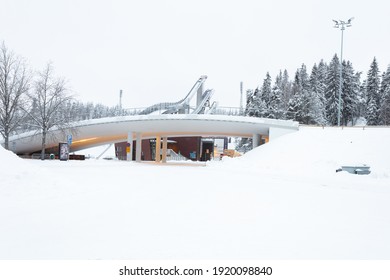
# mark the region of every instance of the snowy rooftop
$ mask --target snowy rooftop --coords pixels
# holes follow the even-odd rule
[[[126,141],[129,132],[142,132],[142,138],[153,138],[157,135],[176,136],[237,136],[250,137],[254,134],[269,135],[270,128],[279,128],[294,131],[298,130],[298,123],[293,121],[265,119],[239,116],[183,114],[170,115],[144,115],[104,118],[84,121],[73,123],[74,132],[68,132],[73,134],[73,143],[71,147],[72,151],[78,151],[78,150],[104,144]],[[33,132],[29,132],[10,138],[11,148],[17,153],[31,153],[39,150],[41,146],[41,135]],[[66,136],[58,131],[54,131],[52,135],[56,136],[48,139],[47,147],[56,146],[62,141],[66,142]]]

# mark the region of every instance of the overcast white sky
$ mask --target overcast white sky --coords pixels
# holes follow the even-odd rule
[[[323,58],[327,63],[336,52],[340,56],[341,31],[333,27],[332,19],[346,20],[354,16],[353,26],[344,31],[344,58],[352,62],[356,70],[367,71],[375,55],[381,71],[385,71],[390,62],[390,3],[384,0],[329,0],[325,1],[295,0],[263,1],[257,0],[167,0],[111,0],[107,1],[91,0],[78,1],[68,0],[0,0],[0,40],[16,53],[26,58],[31,67],[38,70],[43,68],[48,61],[52,61],[57,75],[65,77],[79,100],[112,105],[118,104],[120,88],[124,91],[123,101],[124,107],[145,107],[158,102],[173,102],[184,97],[198,78],[204,74],[208,76],[205,88],[215,88],[214,100],[218,100],[221,106],[239,106],[240,94],[239,89],[240,81],[244,81],[244,88],[254,88],[261,84],[268,70],[273,78],[281,69],[288,69],[291,79],[296,69],[304,62],[310,72],[313,64]]]

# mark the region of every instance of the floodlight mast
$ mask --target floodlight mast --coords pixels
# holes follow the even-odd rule
[[[343,33],[346,27],[348,27],[352,26],[351,23],[351,21],[355,18],[353,17],[346,21],[346,22],[342,20],[332,20],[336,23],[335,24],[334,28],[339,28],[341,31],[341,44],[340,63],[340,83],[339,87],[338,106],[338,118],[337,123],[338,121],[338,126],[340,126],[341,112],[341,105],[342,85],[342,64],[343,58],[342,60],[343,54]]]

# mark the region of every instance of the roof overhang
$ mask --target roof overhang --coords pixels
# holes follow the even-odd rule
[[[178,114],[176,115],[143,115],[103,118],[76,122],[71,125],[73,132],[65,132],[57,130],[51,131],[46,144],[46,148],[56,147],[59,142],[66,142],[66,134],[72,134],[73,141],[71,147],[71,151],[77,151],[83,149],[110,143],[122,142],[128,140],[128,133],[132,132],[135,140],[136,133],[140,133],[143,139],[154,138],[157,136],[177,137],[184,136],[201,136],[206,137],[223,136],[251,137],[254,135],[263,135],[268,136],[270,132],[270,128],[277,128],[294,131],[298,130],[299,124],[293,121],[279,120],[250,117],[217,115],[188,115]],[[41,133],[27,132],[10,138],[10,146],[13,151],[19,154],[30,153],[41,150]]]

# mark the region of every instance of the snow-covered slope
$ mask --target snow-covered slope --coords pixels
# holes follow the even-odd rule
[[[390,259],[390,150],[387,146],[390,141],[390,129],[301,128],[299,132],[286,135],[254,150],[242,157],[209,163],[205,166],[140,164],[127,162],[96,160],[61,162],[57,161],[21,160],[0,147],[0,259],[261,259]],[[369,164],[373,172],[369,175],[354,175],[335,171],[341,164]]]
[[[302,176],[310,176],[310,174],[320,177],[334,175],[336,169],[344,165],[359,165],[366,164],[371,166],[372,173],[371,177],[390,177],[390,128],[356,128],[331,128],[301,127],[299,132],[287,135],[277,139],[268,145],[264,145],[248,153],[243,157],[236,160],[234,164],[238,166],[248,165],[254,168],[272,173],[295,174]]]

